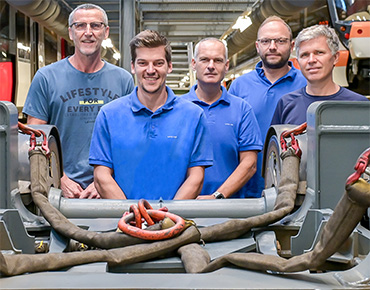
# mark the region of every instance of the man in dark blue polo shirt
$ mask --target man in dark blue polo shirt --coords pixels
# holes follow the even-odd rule
[[[298,35],[296,39],[296,44],[297,60],[303,74],[307,80],[307,86],[283,96],[278,103],[272,120],[271,124],[286,124],[299,125],[306,122],[307,109],[311,103],[318,101],[367,101],[367,98],[361,95],[340,86],[333,81],[333,70],[335,65],[339,59],[339,39],[334,29],[324,25],[316,25],[304,29]]]

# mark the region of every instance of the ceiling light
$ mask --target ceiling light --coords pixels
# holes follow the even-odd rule
[[[239,16],[236,22],[232,27],[234,29],[239,29],[241,33],[242,32],[249,27],[252,23],[251,18],[247,16]]]
[[[113,48],[113,44],[110,38],[106,38],[108,39],[103,40],[102,45],[104,48]]]

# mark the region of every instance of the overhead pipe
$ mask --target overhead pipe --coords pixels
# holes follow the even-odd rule
[[[274,15],[278,16],[285,20],[285,19],[290,17],[313,4],[315,0],[298,1],[296,0],[282,0],[278,1],[274,0],[262,0],[254,4],[249,15],[253,23],[246,29],[242,32],[235,30],[225,39],[228,47],[229,57],[231,57],[235,54],[243,50],[249,50],[254,49],[254,44],[256,40],[258,28],[267,17]]]
[[[65,39],[69,41],[68,26],[68,20],[69,14],[72,10],[63,4],[63,6],[55,0],[6,0],[10,5],[20,11],[33,20],[59,35]]]

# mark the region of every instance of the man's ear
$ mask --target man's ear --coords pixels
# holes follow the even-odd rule
[[[196,62],[194,58],[193,57],[191,63],[193,71],[195,71],[195,68]]]
[[[229,59],[227,59],[225,66],[225,71],[227,72],[229,69]]]
[[[109,36],[109,32],[110,30],[109,26],[106,26],[105,34],[105,38],[106,40]]]
[[[172,71],[173,67],[172,62],[169,62],[168,65],[168,73],[169,75]]]
[[[338,63],[340,54],[339,51],[335,53],[337,54],[334,55],[334,66]]]
[[[134,74],[135,74],[135,69],[134,64],[131,60],[131,73]]]
[[[72,34],[73,36],[72,32],[71,27],[68,27],[69,35],[70,40],[74,41],[73,40]]]
[[[259,50],[258,41],[255,41],[255,46],[258,54],[259,54]]]

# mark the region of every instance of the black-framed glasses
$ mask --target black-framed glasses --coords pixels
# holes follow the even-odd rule
[[[281,46],[285,45],[289,42],[289,38],[262,38],[257,40],[261,45],[266,46],[270,46],[272,41],[274,41],[275,44]]]
[[[90,26],[91,30],[95,31],[99,31],[105,26],[107,26],[102,22],[93,22],[89,23],[83,22],[74,22],[76,23],[72,23],[70,27],[74,26],[76,31],[86,31],[88,25]]]

